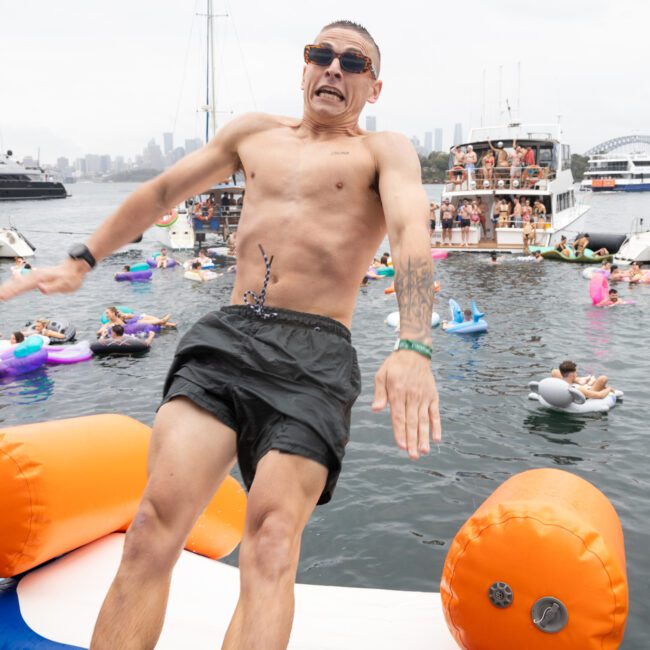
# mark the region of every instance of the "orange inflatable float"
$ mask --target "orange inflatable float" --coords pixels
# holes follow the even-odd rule
[[[0,577],[11,577],[112,532],[126,530],[134,515],[146,482],[147,451],[151,432],[148,426],[128,417],[117,415],[97,415],[0,429],[0,520],[2,528],[0,539]],[[227,477],[189,535],[186,549],[216,559],[230,553],[242,539],[247,495],[233,478]]]
[[[529,650],[615,650],[622,641],[628,608],[628,592],[622,529],[614,508],[604,495],[587,481],[563,471],[552,469],[536,469],[514,476],[498,488],[478,509],[460,530],[453,541],[444,566],[440,589],[446,621],[460,647],[470,650],[493,648],[514,648]]]

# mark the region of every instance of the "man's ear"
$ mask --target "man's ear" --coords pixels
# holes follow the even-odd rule
[[[367,98],[367,102],[373,104],[377,102],[383,86],[383,81],[379,80],[375,80],[371,87]]]

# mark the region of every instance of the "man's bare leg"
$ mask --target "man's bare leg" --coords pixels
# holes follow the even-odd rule
[[[172,569],[178,558],[191,528],[233,465],[236,454],[236,433],[186,398],[177,398],[161,407],[156,417],[149,453],[149,479],[137,514],[127,532],[121,564],[98,617],[91,644],[92,650],[142,650],[154,647],[161,632],[167,602]]]
[[[269,451],[259,463],[249,497],[245,530],[240,549],[240,598],[222,648],[230,650],[285,650],[289,640],[294,610],[294,585],[299,556],[302,532],[324,488],[328,472],[325,467],[309,459],[276,451]]]

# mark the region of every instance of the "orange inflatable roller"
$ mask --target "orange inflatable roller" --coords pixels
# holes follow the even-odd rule
[[[147,451],[151,432],[147,426],[133,419],[118,415],[99,415],[26,425],[0,430],[0,577],[11,577],[112,532],[126,530],[134,515],[146,482]],[[244,491],[234,479],[228,476],[188,537],[187,549],[215,559],[232,551],[240,541],[244,525],[246,498]]]
[[[494,648],[515,648],[524,650],[615,650],[622,641],[628,609],[628,592],[623,535],[616,511],[604,495],[588,482],[567,472],[553,469],[537,469],[518,474],[501,485],[468,520],[453,540],[443,570],[440,589],[447,624],[460,647],[469,650],[486,650]]]

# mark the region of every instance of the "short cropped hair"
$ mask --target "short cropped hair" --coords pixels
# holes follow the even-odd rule
[[[121,325],[117,324],[112,327],[113,334],[114,333],[118,336],[120,336],[124,335],[124,327]]]
[[[569,360],[564,360],[559,366],[559,370],[562,376],[566,377],[570,374],[576,371],[577,367],[573,361]]]
[[[355,31],[361,35],[374,46],[377,56],[377,64],[376,66],[377,76],[379,75],[381,60],[381,55],[379,47],[372,36],[366,28],[355,22],[347,20],[338,20],[324,26],[321,30],[321,32],[328,29],[341,28],[347,29]]]

